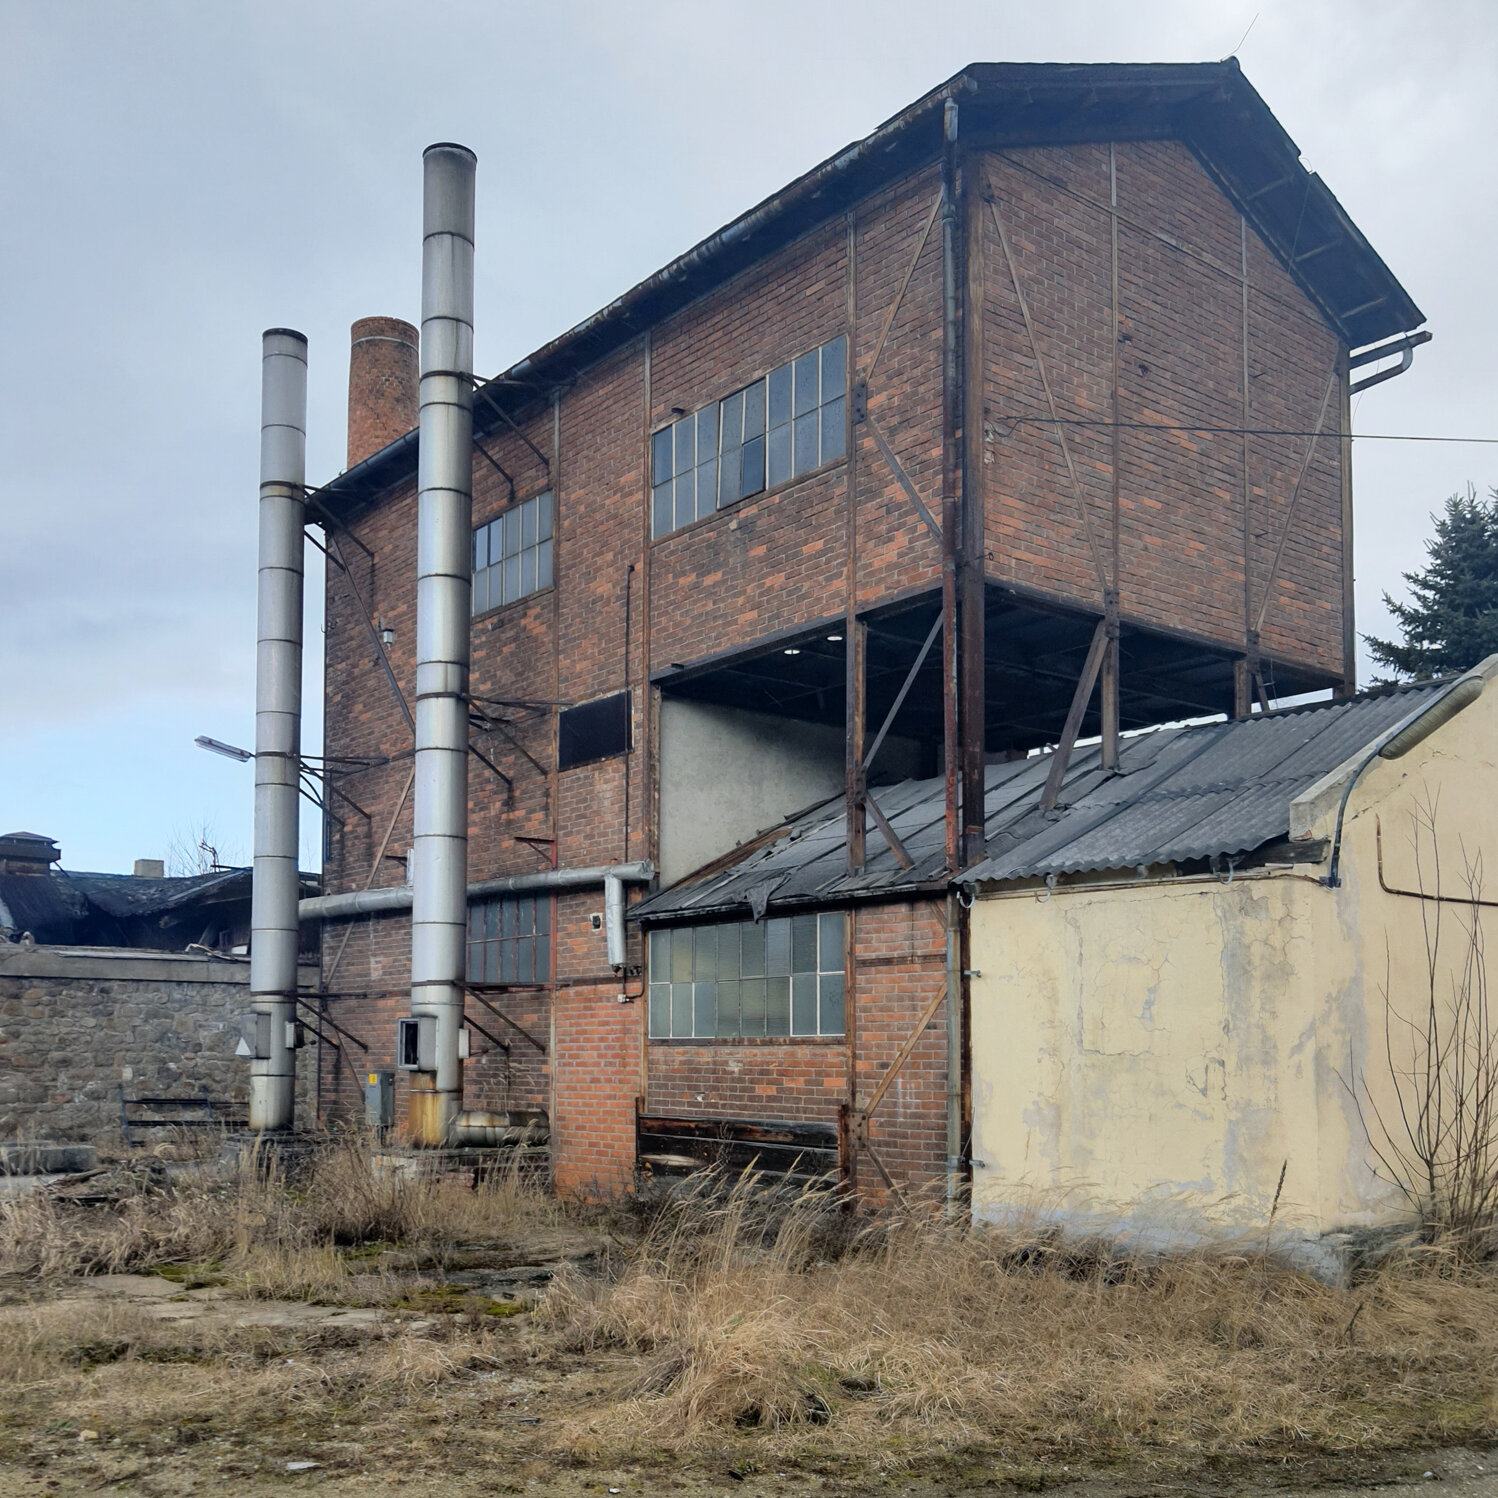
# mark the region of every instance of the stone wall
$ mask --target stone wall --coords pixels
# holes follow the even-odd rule
[[[238,1041],[238,1016],[248,1008],[248,964],[131,949],[0,946],[0,1138],[85,1139],[108,1145],[121,1145],[120,1096],[199,1096],[248,1102],[248,1064],[233,1054]],[[308,1048],[299,1069],[298,1123],[309,1126],[315,1111],[315,1052]],[[154,1131],[147,1141],[167,1137]]]

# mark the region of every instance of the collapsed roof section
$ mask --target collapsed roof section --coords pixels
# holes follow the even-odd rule
[[[1349,349],[1359,349],[1419,328],[1424,316],[1321,179],[1303,166],[1298,148],[1231,57],[1223,62],[1186,64],[974,64],[689,250],[596,313],[479,388],[474,430],[481,436],[649,328],[884,185],[938,158],[944,103],[952,97],[960,102],[963,138],[992,149],[1111,140],[1181,140],[1289,271]],[[416,472],[417,434],[413,429],[317,491],[315,506],[344,521]]]
[[[1042,754],[986,768],[985,858],[962,872],[960,882],[978,884],[1170,864],[1245,854],[1289,836],[1291,801],[1449,688],[1450,682],[1422,682],[1333,702],[1284,709],[1242,720],[1166,728],[1122,740],[1118,773],[1101,770],[1098,745],[1074,750],[1055,814],[1042,813],[1038,805],[1053,755]],[[945,889],[945,781],[936,777],[869,792],[913,861],[903,869],[884,840],[870,832],[865,871],[847,874],[846,819],[841,796],[810,809],[759,844],[729,857],[643,902],[630,913],[646,924],[665,924],[861,900],[898,898]]]

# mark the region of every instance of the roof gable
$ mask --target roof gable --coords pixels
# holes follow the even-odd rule
[[[940,148],[942,111],[948,98],[958,100],[963,138],[990,147],[1133,139],[1180,139],[1279,259],[1349,349],[1415,329],[1425,317],[1317,175],[1305,170],[1297,147],[1233,60],[1191,64],[974,64],[710,236],[597,312],[481,387],[485,398],[475,409],[475,428],[481,435],[501,423],[500,407],[513,414],[675,312],[886,184],[935,160]],[[358,509],[416,472],[416,434],[413,430],[323,487],[314,506],[339,515]]]

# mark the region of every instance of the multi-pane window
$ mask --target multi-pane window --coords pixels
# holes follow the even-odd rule
[[[834,912],[752,922],[653,930],[649,938],[649,1037],[667,1039],[752,1036],[839,1035],[845,1032],[844,914]]]
[[[847,338],[841,336],[777,368],[765,378],[654,433],[652,448],[652,531],[657,537],[738,501],[845,456],[846,445]]]
[[[496,898],[470,903],[468,915],[467,982],[478,984],[525,984],[549,982],[550,974],[551,898],[521,896]]]
[[[544,492],[515,506],[473,532],[473,581],[472,610],[475,615],[523,597],[552,584],[553,502],[551,492]]]

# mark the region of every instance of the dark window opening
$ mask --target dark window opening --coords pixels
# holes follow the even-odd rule
[[[558,718],[558,768],[563,771],[600,760],[628,753],[632,746],[631,718],[631,694],[626,691],[561,711]]]

